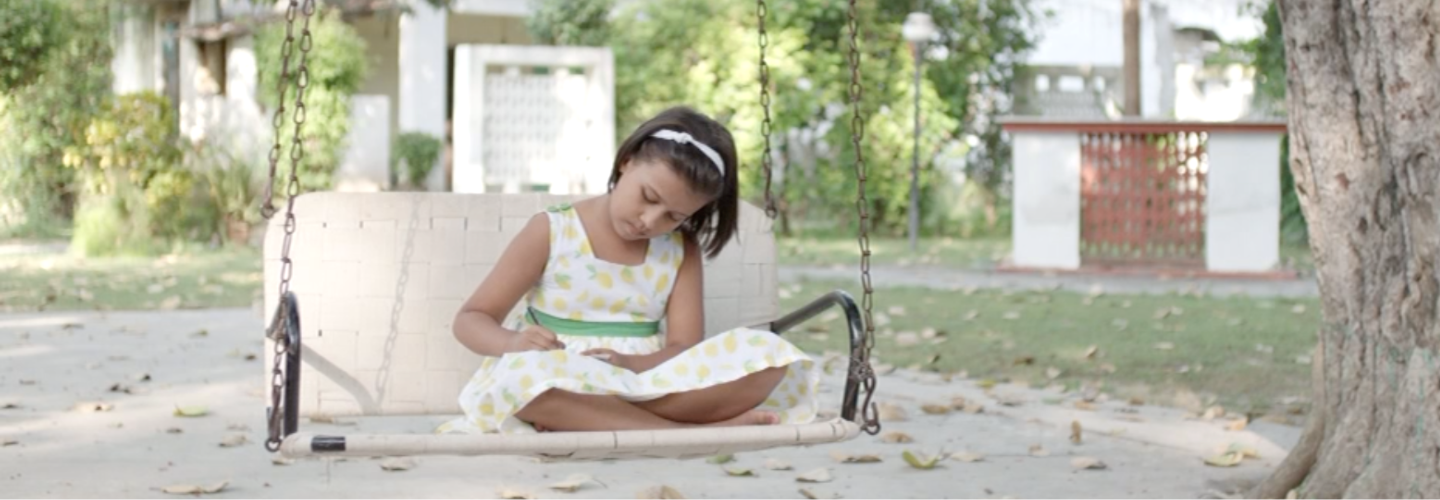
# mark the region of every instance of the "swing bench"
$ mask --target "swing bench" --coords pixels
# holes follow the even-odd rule
[[[809,424],[637,431],[551,432],[528,434],[321,434],[299,431],[299,418],[460,414],[457,396],[483,360],[461,346],[452,333],[452,318],[530,216],[548,206],[583,199],[579,196],[536,194],[379,193],[300,192],[296,167],[303,152],[292,146],[284,216],[278,219],[271,201],[280,150],[283,103],[275,113],[276,142],[270,153],[270,178],[261,212],[270,220],[264,246],[265,310],[275,312],[266,328],[266,372],[270,380],[266,449],[292,458],[439,455],[515,455],[568,460],[705,457],[720,454],[837,442],[880,431],[872,398],[876,380],[868,359],[873,345],[863,163],[858,154],[862,129],[854,130],[859,199],[863,298],[859,305],[844,290],[833,291],[784,316],[779,312],[775,244],[772,227],[775,211],[770,185],[768,68],[764,64],[764,1],[760,1],[762,103],[764,108],[766,208],[741,202],[738,235],[717,258],[704,262],[704,313],[707,333],[746,325],[782,334],[828,310],[838,308],[845,320],[850,347],[847,377],[837,417]],[[288,82],[296,81],[295,106],[303,109],[310,19],[316,0],[291,0],[280,84],[282,104]],[[855,0],[850,0],[851,105],[857,107],[852,123],[860,125]],[[298,65],[291,74],[290,61],[297,8],[304,16]],[[296,113],[291,146],[300,144],[304,113]]]

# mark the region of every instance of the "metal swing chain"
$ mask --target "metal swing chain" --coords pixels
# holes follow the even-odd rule
[[[289,256],[293,234],[297,225],[293,211],[295,198],[299,193],[298,168],[303,155],[301,130],[306,118],[306,107],[303,99],[309,78],[307,61],[312,42],[310,23],[316,8],[313,0],[291,0],[286,13],[286,36],[281,48],[282,60],[281,72],[277,82],[279,102],[272,121],[275,141],[269,154],[269,169],[261,212],[265,219],[273,218],[276,211],[273,205],[273,188],[275,184],[277,167],[281,157],[281,131],[284,123],[286,91],[291,80],[290,63],[295,43],[294,29],[297,10],[305,16],[299,43],[300,55],[294,78],[296,89],[290,157],[291,169],[286,188],[285,235],[282,245],[279,296],[283,305],[293,271],[293,263]],[[265,443],[266,449],[273,452],[278,450],[282,440],[281,420],[283,413],[280,407],[286,377],[280,366],[291,347],[281,325],[289,325],[283,319],[289,311],[278,311],[267,333],[274,343],[274,362],[272,366],[271,412],[268,416],[268,437]],[[287,407],[284,411],[296,411]]]
[[[764,112],[761,130],[764,140],[764,148],[761,160],[764,175],[765,211],[768,217],[772,219],[776,218],[778,211],[772,188],[772,157],[771,132],[772,128],[771,119],[771,97],[769,92],[770,72],[765,57],[768,44],[768,35],[766,29],[766,17],[768,17],[768,7],[765,0],[757,0],[757,7],[759,58],[760,102]]]
[[[859,221],[858,240],[861,252],[861,278],[863,290],[862,305],[866,332],[862,356],[857,364],[853,358],[858,353],[852,353],[852,378],[860,381],[865,397],[861,410],[861,429],[873,436],[880,431],[877,406],[872,402],[876,386],[876,376],[869,362],[874,343],[874,329],[872,317],[873,291],[870,273],[870,250],[868,230],[870,216],[866,191],[866,168],[861,146],[864,134],[864,123],[861,109],[862,87],[858,36],[859,24],[856,0],[849,0],[848,13],[848,39],[849,43],[848,60],[851,78],[849,88],[849,95],[852,107],[851,127],[858,192],[856,204]]]

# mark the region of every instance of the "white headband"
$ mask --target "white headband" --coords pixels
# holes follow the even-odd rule
[[[714,150],[705,144],[694,139],[690,134],[666,129],[662,129],[652,134],[652,137],[669,140],[682,144],[691,144],[697,148],[713,162],[723,177],[725,173],[725,168],[721,156]]]

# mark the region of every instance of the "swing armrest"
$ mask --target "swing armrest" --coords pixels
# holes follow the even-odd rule
[[[865,346],[868,344],[867,333],[861,313],[853,298],[844,290],[834,290],[774,321],[770,325],[770,331],[780,334],[818,315],[831,307],[840,307],[844,313],[849,331],[850,347],[850,357],[846,383],[842,402],[841,417],[857,423],[858,398],[860,391],[860,382],[855,376],[859,364],[868,362]]]

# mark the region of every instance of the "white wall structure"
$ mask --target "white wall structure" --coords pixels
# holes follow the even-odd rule
[[[399,132],[422,132],[444,139],[446,130],[447,90],[447,12],[422,2],[412,2],[411,13],[403,15],[400,21],[399,60]],[[427,182],[427,187],[432,190],[446,190],[444,170],[439,159]]]
[[[1202,163],[1197,166],[1205,176],[1203,271],[1217,273],[1264,273],[1274,271],[1279,263],[1280,185],[1280,142],[1285,129],[1284,121],[1261,121],[1218,123],[1147,120],[1115,121],[1080,121],[1025,117],[1002,120],[1013,141],[1014,194],[1011,267],[1026,269],[1082,269],[1082,173],[1081,133],[1162,136],[1177,131],[1197,132],[1204,135]]]
[[[1272,270],[1279,262],[1278,246],[1280,222],[1280,180],[1279,169],[1281,132],[1244,132],[1216,131],[1209,134],[1207,147],[1210,166],[1207,176],[1206,231],[1205,261],[1208,271],[1253,272]]]
[[[348,146],[341,164],[335,174],[335,190],[347,192],[373,192],[385,190],[390,186],[389,174],[391,149],[390,135],[390,102],[388,97],[383,95],[356,95],[351,98],[350,130],[347,136]]]
[[[613,159],[615,132],[613,54],[606,48],[528,46],[460,45],[456,50],[454,126],[454,167],[452,191],[470,193],[515,192],[539,189],[555,194],[603,193]]]
[[[1072,132],[1029,132],[1012,134],[1014,179],[1012,235],[1013,249],[1012,264],[1017,267],[1044,269],[1077,269],[1080,265],[1080,150],[1077,135]]]

